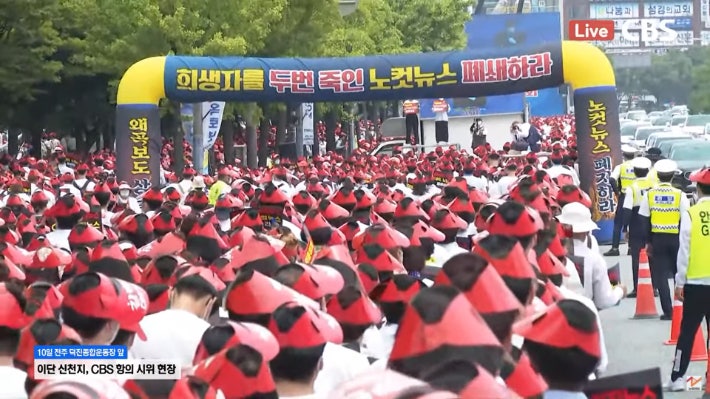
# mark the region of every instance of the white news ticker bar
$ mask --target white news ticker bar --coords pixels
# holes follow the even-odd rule
[[[149,380],[175,380],[181,378],[181,365],[179,361],[175,360],[143,359],[107,359],[85,360],[81,359],[51,360],[44,360],[36,359],[34,365],[34,378],[38,380],[45,380],[83,377],[90,378]]]

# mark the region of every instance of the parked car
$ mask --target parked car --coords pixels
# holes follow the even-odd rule
[[[643,121],[648,120],[648,116],[645,110],[632,110],[627,112],[626,117],[628,119],[640,121]]]
[[[684,126],[687,120],[688,116],[686,115],[673,115],[671,119],[671,126]]]
[[[685,132],[695,135],[703,135],[705,131],[705,127],[710,121],[710,115],[689,115],[682,129]]]
[[[669,137],[663,137],[659,138],[656,142],[655,147],[659,148],[662,156],[667,157],[671,149],[674,145],[683,143],[694,140],[691,136],[686,137],[678,136],[671,136]]]
[[[634,140],[635,133],[637,128],[641,126],[648,126],[649,124],[644,122],[632,121],[621,123],[620,127],[621,143],[629,143]]]
[[[681,173],[677,175],[672,181],[673,185],[679,188],[685,192],[690,194],[694,193],[689,178],[690,173],[701,168],[710,163],[710,142],[703,140],[693,140],[687,142],[674,144],[669,153],[668,158],[673,160],[677,163]]]
[[[647,125],[637,127],[634,135],[634,139],[629,143],[639,149],[642,149],[646,147],[646,141],[651,134],[654,133],[663,131],[667,130],[665,126],[651,126]]]
[[[653,133],[647,138],[645,148],[658,147],[658,141],[663,139],[670,138],[693,138],[692,136],[686,133],[667,130],[662,131]]]
[[[397,149],[403,153],[409,151],[422,151],[427,152],[432,151],[441,146],[437,144],[431,145],[420,145],[412,146],[411,144],[407,144],[404,140],[392,140],[380,143],[377,147],[370,151],[370,155],[376,156],[379,155],[393,155],[397,147],[401,148]],[[458,150],[460,147],[458,144],[454,144]],[[445,146],[448,148],[449,145]]]

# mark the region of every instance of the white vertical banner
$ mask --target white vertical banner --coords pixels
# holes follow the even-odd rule
[[[314,145],[314,103],[302,103],[301,106],[301,124],[303,135],[303,145]]]
[[[202,106],[203,148],[204,154],[203,169],[202,173],[208,173],[209,161],[209,154],[210,150],[215,143],[218,136],[225,108],[225,102],[217,101],[212,101],[208,102],[203,102]]]

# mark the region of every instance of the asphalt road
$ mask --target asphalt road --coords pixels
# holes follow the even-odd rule
[[[605,376],[630,372],[655,367],[660,367],[664,384],[669,381],[675,347],[662,344],[669,338],[671,322],[654,319],[637,320],[631,319],[635,311],[635,299],[623,299],[619,306],[601,311],[600,315],[604,331],[609,360],[609,365]],[[620,265],[622,283],[628,287],[632,287],[631,261],[630,256],[606,257],[607,264],[612,265],[619,261]],[[691,362],[686,376],[704,376],[706,368],[706,361]],[[664,399],[682,399],[699,398],[703,392],[690,392],[664,393]],[[626,244],[620,248],[620,254],[626,254],[627,250]],[[602,246],[601,251],[606,252],[609,247]],[[660,315],[660,305],[657,300],[656,305]]]

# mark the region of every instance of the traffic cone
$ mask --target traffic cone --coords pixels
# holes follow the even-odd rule
[[[708,359],[707,347],[705,339],[701,328],[699,328],[696,334],[694,341],[690,360],[693,361],[704,361]]]
[[[672,321],[670,333],[670,338],[664,342],[664,345],[676,345],[680,330],[681,321],[682,319],[683,303],[674,297],[673,307],[672,314]]]
[[[658,318],[658,312],[656,306],[652,281],[648,258],[645,248],[640,249],[639,262],[639,267],[637,287],[637,293],[635,313],[632,319],[643,319]]]
[[[705,388],[703,396],[699,399],[710,399],[710,384],[708,384],[708,379],[710,376],[710,356],[706,365],[705,384]]]

